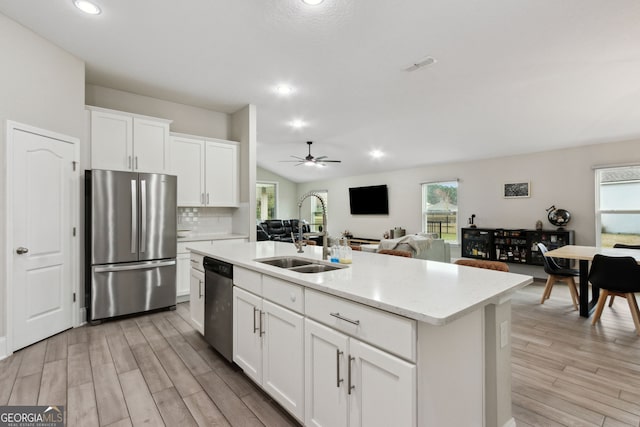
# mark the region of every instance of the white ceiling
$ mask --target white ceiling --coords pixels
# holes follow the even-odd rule
[[[251,102],[258,107],[258,165],[297,182],[383,171],[430,164],[522,153],[640,137],[640,1],[631,0],[326,0],[320,6],[307,6],[299,0],[96,0],[104,12],[96,17],[82,15],[69,0],[0,0],[1,12],[86,61],[86,82],[149,96],[230,113]],[[343,163],[319,169],[278,162],[292,155],[303,157],[307,152],[306,140],[314,140],[312,155],[341,159]],[[436,64],[409,73],[402,69],[430,54],[438,60]],[[297,92],[286,98],[275,95],[272,88],[281,82],[293,85]],[[367,154],[373,147],[388,153],[381,160],[372,160]],[[309,124],[302,130],[293,130],[287,123],[300,118]]]

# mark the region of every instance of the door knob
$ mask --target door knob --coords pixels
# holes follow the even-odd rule
[[[27,253],[28,253],[28,248],[23,247],[19,247],[16,249],[16,253],[20,255]]]

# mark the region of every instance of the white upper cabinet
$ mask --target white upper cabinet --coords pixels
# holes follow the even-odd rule
[[[176,136],[172,136],[170,145],[171,173],[178,177],[177,186],[177,200],[178,206],[183,206],[188,207],[204,205],[205,183],[205,143],[201,140]]]
[[[152,118],[121,112],[93,107],[88,107],[91,111],[91,168],[100,169],[157,173],[167,173],[169,164],[169,130],[170,120]]]
[[[218,207],[237,207],[239,202],[238,143],[231,141],[217,140],[186,135],[172,134],[170,151],[171,163],[170,172],[178,176],[178,206],[191,207],[205,206]]]

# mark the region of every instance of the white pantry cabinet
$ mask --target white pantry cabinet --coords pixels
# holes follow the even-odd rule
[[[171,173],[178,176],[178,205],[188,207],[208,206],[217,207],[237,207],[239,202],[239,177],[238,142],[213,139],[173,133],[171,137],[170,151],[171,165]]]
[[[234,360],[252,380],[263,387],[267,393],[300,421],[304,420],[304,317],[292,310],[302,306],[302,290],[299,286],[266,276],[262,277],[256,273],[234,267],[234,282],[243,283],[248,278],[254,282],[246,286],[252,289],[261,288],[264,298],[234,285]],[[255,286],[259,282],[265,279],[261,286]]]
[[[100,169],[154,173],[167,173],[169,169],[169,132],[170,120],[149,117],[95,107],[87,106],[91,113],[90,117],[91,151],[91,168]]]
[[[190,263],[191,263],[190,274],[190,308],[191,320],[194,327],[200,334],[204,334],[204,307],[205,279],[204,268],[202,263],[203,259],[203,255],[193,254],[192,253]]]

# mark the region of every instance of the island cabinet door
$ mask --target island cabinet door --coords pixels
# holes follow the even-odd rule
[[[305,319],[305,425],[320,427],[346,427],[348,420],[347,368],[348,348],[348,336],[308,319]],[[378,403],[384,406],[384,401]],[[401,425],[393,423],[391,425]]]
[[[347,387],[351,388],[349,395],[350,402],[349,409],[349,427],[402,426],[417,426],[416,389],[416,366],[383,351],[351,338],[349,344],[349,357],[348,362],[350,366],[347,370]]]
[[[263,301],[264,323],[263,348],[263,387],[272,397],[299,420],[304,422],[304,336],[303,332],[304,320],[303,316],[265,300]]]
[[[192,323],[195,328],[200,334],[204,334],[204,280],[205,278],[204,273],[194,268],[190,268],[190,311]]]
[[[262,384],[262,336],[264,333],[264,315],[262,311],[262,299],[255,295],[242,290],[234,286],[233,291],[234,310],[233,317],[233,359],[235,363],[242,368],[245,374],[258,384]]]

